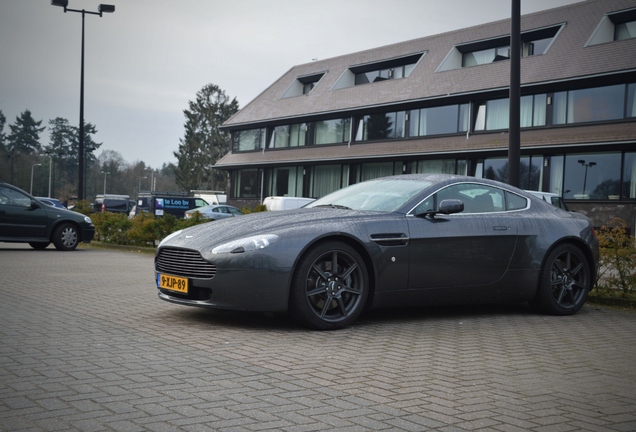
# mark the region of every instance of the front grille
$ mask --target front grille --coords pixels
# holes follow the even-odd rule
[[[216,266],[204,259],[198,251],[173,248],[161,248],[155,259],[155,268],[157,272],[166,273],[177,276],[202,279],[210,279],[214,277],[216,273]]]

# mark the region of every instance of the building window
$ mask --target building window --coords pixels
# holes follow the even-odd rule
[[[623,199],[636,199],[636,152],[629,152],[624,155],[622,195]]]
[[[603,17],[586,45],[589,46],[635,38],[636,36],[636,9],[631,9],[613,13],[611,13]]]
[[[370,163],[365,163],[356,167],[355,183],[377,178],[395,175],[402,173],[402,162],[374,162]]]
[[[382,81],[405,78],[409,77],[425,53],[417,53],[411,55],[360,65],[353,66],[347,69],[334,85],[332,89],[335,90]]]
[[[602,87],[584,89],[565,92],[554,93],[553,124],[566,124],[586,122],[615,120],[624,118],[625,96],[625,84]]]
[[[568,199],[618,199],[620,195],[621,154],[617,152],[612,153],[595,153],[573,154],[566,155],[565,160],[564,185],[564,198]]]
[[[320,198],[347,185],[346,179],[348,175],[344,175],[343,170],[346,170],[347,166],[335,165],[317,165],[310,168],[309,191],[309,196],[315,198]]]
[[[469,109],[467,103],[462,105],[454,105],[421,109],[417,110],[411,110],[409,116],[409,136],[422,136],[448,134],[467,131],[469,123]]]
[[[303,192],[303,167],[286,167],[284,168],[273,168],[268,173],[269,182],[268,187],[268,195],[279,196],[288,196],[301,197]]]
[[[503,99],[491,100],[481,104],[478,107],[475,128],[476,131],[487,130],[494,130],[507,129],[509,126],[509,98]],[[546,108],[547,94],[539,94],[520,97],[520,127],[546,126]]]
[[[443,160],[426,160],[418,161],[416,165],[416,173],[443,174],[466,174],[466,160],[461,160],[457,161],[453,159],[445,159]],[[459,162],[459,168],[460,172],[457,172],[457,162]]]
[[[405,78],[409,76],[422,56],[422,53],[413,55],[375,63],[352,67],[349,70],[354,74],[354,85],[359,85],[388,80]]]
[[[316,145],[325,144],[335,144],[349,141],[350,135],[350,119],[346,118],[347,119],[340,119],[320,121],[314,123],[314,142]]]
[[[543,174],[543,156],[539,155],[533,155],[531,156],[524,156],[520,158],[519,174],[520,182],[520,188],[530,190],[541,190]],[[483,169],[483,177],[486,178],[499,181],[504,183],[508,183],[508,174],[509,164],[507,158],[489,158],[484,160]]]
[[[260,198],[261,178],[261,173],[259,169],[253,168],[255,169],[245,169],[234,171],[232,174],[233,192],[233,196],[237,198]]]
[[[632,117],[636,117],[636,84],[629,84],[628,87],[627,97],[626,114],[626,118]]]
[[[398,112],[392,112],[367,115],[358,120],[358,126],[356,134],[356,141],[378,140],[404,138],[405,136],[406,114],[405,110]]]
[[[266,129],[262,128],[256,129],[237,131],[233,132],[233,151],[238,152],[259,150],[263,148],[265,143]]]
[[[510,36],[503,36],[501,37],[479,41],[456,46],[442,63],[437,71],[442,71],[487,64],[503,60],[508,60],[510,57]],[[561,25],[529,31],[521,33],[521,57],[527,57],[545,54],[551,44],[562,27]]]
[[[298,77],[290,86],[285,92],[282,97],[283,98],[293,97],[298,96],[309,94],[318,83],[324,75],[326,73],[319,73],[310,75]]]

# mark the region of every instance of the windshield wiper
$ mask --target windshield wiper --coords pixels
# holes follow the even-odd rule
[[[316,207],[327,207],[337,209],[351,210],[351,208],[343,205],[333,204],[325,204],[321,205],[314,206]]]

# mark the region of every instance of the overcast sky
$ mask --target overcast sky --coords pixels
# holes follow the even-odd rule
[[[243,107],[293,66],[332,57],[507,18],[511,11],[511,0],[103,0],[117,7],[114,14],[85,15],[85,120],[97,126],[95,141],[103,143],[97,155],[103,150],[117,150],[129,164],[141,161],[154,168],[160,168],[163,163],[176,162],[173,154],[183,136],[184,110],[205,84],[216,84]],[[21,112],[28,109],[43,126],[56,117],[67,118],[72,125],[79,125],[79,103],[81,36],[81,15],[51,5],[50,0],[0,0],[0,109],[6,117],[5,134]],[[521,13],[525,14],[573,3],[580,0],[521,0]],[[69,8],[96,12],[100,2],[89,0],[69,0]],[[41,144],[48,145],[48,133],[42,133]]]

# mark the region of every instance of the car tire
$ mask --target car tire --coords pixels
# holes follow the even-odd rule
[[[52,240],[57,250],[64,251],[70,251],[74,250],[77,246],[79,242],[79,234],[77,228],[73,224],[67,223],[63,223],[54,229]]]
[[[34,249],[38,250],[42,250],[46,248],[51,243],[49,242],[29,242],[29,245]]]
[[[341,242],[331,241],[318,244],[310,249],[300,260],[292,280],[289,310],[292,317],[302,325],[319,330],[332,330],[344,328],[352,324],[359,316],[365,308],[369,292],[369,279],[366,265],[358,252],[353,247]]]
[[[562,244],[554,249],[548,256],[541,271],[538,289],[536,296],[531,302],[532,306],[541,312],[553,315],[572,315],[580,310],[587,299],[588,294],[592,286],[590,264],[584,253],[576,246],[569,244]]]

